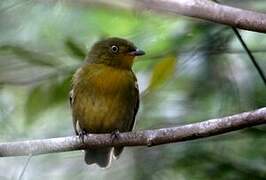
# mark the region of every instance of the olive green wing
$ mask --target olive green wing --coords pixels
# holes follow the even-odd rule
[[[135,90],[134,88],[135,92],[135,101],[134,112],[133,119],[130,125],[129,130],[130,131],[132,131],[134,127],[136,119],[135,120],[139,107],[139,90],[138,85],[136,79],[135,81]]]
[[[75,132],[76,135],[80,134],[79,133],[77,126],[78,121],[77,120],[73,115],[73,111],[72,113],[72,117],[73,125]],[[74,101],[74,96],[73,89],[72,89],[69,94],[69,101],[71,109],[72,109]]]
[[[139,107],[139,90],[137,82],[137,80],[134,74],[133,73],[135,82],[134,95],[135,95],[134,102],[134,107],[133,112],[134,110],[133,118],[129,126],[129,127],[128,131],[132,131],[134,127],[136,119],[135,120]],[[114,150],[113,154],[115,159],[119,158],[119,156],[122,152],[124,147],[115,147]]]
[[[79,68],[75,73],[73,76],[72,80],[71,89],[69,93],[69,101],[72,113],[72,118],[74,130],[76,135],[79,135],[81,132],[79,125],[78,120],[74,115],[73,108],[75,100],[75,87],[78,82],[79,82],[79,78],[78,77],[82,70],[82,68]]]

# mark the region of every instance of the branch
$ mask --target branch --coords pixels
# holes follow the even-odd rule
[[[67,0],[64,2],[69,2],[77,4],[79,3],[84,4],[91,6],[99,5],[100,6],[111,7],[120,9],[131,10],[131,9],[140,10],[150,9],[160,11],[169,12],[186,16],[193,17],[217,23],[231,26],[242,29],[259,32],[266,32],[266,14],[253,11],[249,10],[246,10],[229,6],[216,3],[210,0],[139,0],[131,1],[127,0],[123,1],[94,0],[79,0],[75,1],[71,0]],[[49,1],[55,1],[53,0],[46,0]]]
[[[49,153],[71,151],[89,148],[97,148],[109,146],[153,146],[163,144],[185,141],[214,136],[217,135],[245,128],[262,124],[266,124],[266,107],[257,110],[216,119],[213,119],[201,122],[175,127],[152,130],[147,130],[135,132],[120,133],[118,139],[112,139],[110,134],[88,134],[85,138],[83,144],[78,136],[73,136],[56,138],[39,140],[33,140],[17,142],[0,143],[0,157],[11,156],[36,155]]]
[[[222,24],[228,25],[242,29],[260,32],[266,32],[266,14],[256,12],[237,8],[215,3],[209,0],[146,0],[145,3],[146,7],[154,9],[163,10],[180,14],[187,16],[194,17],[214,22]]]

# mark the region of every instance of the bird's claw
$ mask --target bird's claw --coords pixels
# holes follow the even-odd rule
[[[120,134],[119,130],[116,130],[112,132],[111,135],[112,142],[117,139],[119,139],[120,135]]]
[[[82,142],[83,144],[84,142],[85,137],[87,134],[87,132],[83,130],[78,133],[79,138]]]

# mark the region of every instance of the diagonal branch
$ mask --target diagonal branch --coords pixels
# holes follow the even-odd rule
[[[128,10],[132,9],[139,10],[154,10],[174,13],[186,16],[193,17],[217,23],[231,26],[242,29],[259,32],[266,32],[266,14],[249,10],[246,10],[216,3],[210,0],[132,0],[117,1],[99,0],[75,0],[77,1],[69,0],[64,1],[69,2],[77,4],[79,3],[88,5],[93,7],[96,5],[116,8],[119,9],[124,9]],[[52,0],[46,0],[49,1],[54,1]]]
[[[216,3],[210,0],[143,0],[139,6],[142,6],[146,8],[163,11],[175,13],[191,17],[197,18],[231,26],[242,29],[259,32],[266,32],[266,14],[248,10],[246,10],[229,6]]]
[[[226,133],[245,128],[262,124],[266,124],[266,107],[253,111],[234,115],[221,118],[213,119],[201,122],[175,127],[152,130],[147,130],[135,132],[121,133],[119,134],[119,138],[112,140],[110,134],[90,134],[84,139],[84,143],[76,136],[63,137],[57,138],[38,140],[34,140],[15,142],[0,143],[0,157],[11,156],[36,155],[41,154],[70,151],[107,146],[153,146],[163,144],[185,141],[208,137]]]

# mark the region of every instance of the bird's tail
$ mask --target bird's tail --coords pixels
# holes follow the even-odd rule
[[[100,166],[100,167],[105,168],[109,166],[111,162],[113,154],[113,148],[100,148],[102,149],[96,148],[98,149],[89,149],[85,150],[85,159],[84,157],[85,162],[89,165],[95,163]]]

